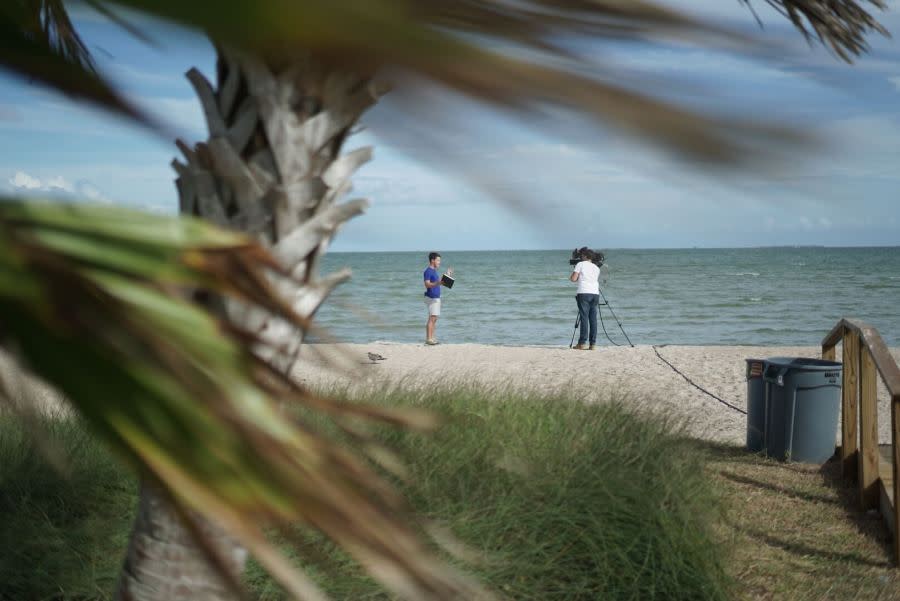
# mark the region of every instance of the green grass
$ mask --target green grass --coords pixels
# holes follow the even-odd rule
[[[41,438],[44,448],[38,447],[30,429],[8,415],[0,413],[0,543],[0,599],[12,601],[110,599],[123,561],[137,497],[135,480],[85,430],[76,419],[41,419],[37,427],[50,435]],[[56,457],[62,471],[50,466],[47,456]]]
[[[446,426],[429,436],[382,430],[381,438],[406,457],[414,482],[402,486],[420,513],[446,527],[479,558],[466,566],[506,599],[768,599],[900,600],[900,577],[892,562],[889,537],[879,516],[856,509],[856,488],[842,481],[836,463],[817,466],[778,463],[731,447],[681,439],[677,424],[635,413],[628,399],[593,407],[558,399],[521,398],[501,391],[457,392],[429,396],[393,391],[383,392],[381,402],[430,407],[447,415]],[[45,452],[20,422],[0,413],[0,599],[6,601],[110,599],[124,555],[136,499],[136,482],[72,419],[47,420],[41,427],[51,435],[41,444],[66,465],[63,476],[48,464]],[[336,599],[381,599],[388,598],[342,554],[316,536],[298,533],[303,564]],[[255,565],[246,574],[252,597],[264,601],[283,598],[281,593]]]
[[[710,452],[681,437],[678,425],[662,418],[637,414],[628,398],[594,406],[558,399],[524,398],[501,391],[444,391],[430,397],[398,390],[380,394],[381,403],[431,407],[447,416],[446,425],[434,434],[412,434],[380,429],[380,437],[406,459],[412,474],[412,482],[401,486],[419,513],[447,529],[478,558],[463,565],[505,599],[727,599],[734,590],[726,572],[727,548],[715,531],[721,512],[710,476],[704,468]],[[2,417],[0,431],[0,599],[109,599],[122,561],[135,503],[136,483],[73,421],[49,422],[52,438],[70,465],[65,479],[48,466],[20,425]],[[299,534],[302,563],[335,599],[378,599],[389,598],[342,553],[316,535]],[[283,598],[281,593],[255,565],[250,567],[246,578],[253,597],[265,601]]]
[[[431,396],[399,392],[389,394],[391,405],[427,406],[447,416],[446,426],[432,436],[385,431],[382,438],[409,460],[413,482],[402,487],[418,512],[444,526],[483,559],[468,566],[483,582],[506,598],[526,600],[629,599],[729,599],[721,549],[712,540],[712,529],[718,515],[716,498],[703,470],[704,453],[679,436],[680,428],[666,419],[638,415],[621,401],[592,406],[560,399],[523,398],[502,392],[462,391],[458,389]],[[339,599],[387,598],[342,554],[329,547],[304,563],[330,594]],[[261,600],[281,599],[280,594],[257,568],[251,570],[248,578]],[[323,542],[310,538],[309,545],[321,550]]]

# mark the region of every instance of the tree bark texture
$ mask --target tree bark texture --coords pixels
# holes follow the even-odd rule
[[[171,601],[206,601],[236,599],[234,590],[208,561],[206,555],[186,528],[166,497],[145,480],[141,486],[138,512],[131,534],[125,564],[122,571],[116,596],[117,601],[157,601],[165,599]],[[212,523],[202,519],[197,522],[205,539],[217,549],[219,555],[234,573],[241,573],[246,560],[246,551],[232,542],[228,536]]]
[[[370,79],[329,69],[304,56],[293,61],[263,60],[219,47],[215,88],[196,68],[186,73],[202,104],[209,131],[209,139],[190,147],[181,140],[176,141],[184,160],[173,159],[181,212],[207,219],[221,226],[245,232],[268,246],[301,286],[281,284],[283,293],[292,296],[296,311],[310,318],[335,287],[349,277],[347,269],[321,279],[317,272],[318,262],[339,226],[366,208],[366,200],[339,202],[350,189],[350,176],[372,156],[370,147],[342,154],[342,146],[361,114],[377,100]],[[141,489],[140,509],[131,536],[128,554],[116,598],[126,601],[154,601],[234,599],[235,593],[208,561],[208,554],[197,544],[167,500],[144,482]],[[231,319],[258,334],[266,343],[260,350],[278,369],[289,371],[302,342],[302,333],[257,310],[232,304],[226,307]],[[214,548],[236,574],[242,572],[247,552],[219,528],[200,519],[206,543]]]
[[[187,74],[204,108],[210,139],[191,148],[178,140],[185,162],[174,160],[181,211],[252,235],[267,246],[303,285],[282,290],[293,298],[296,311],[310,318],[334,288],[350,276],[346,270],[321,278],[317,274],[318,262],[339,226],[368,206],[362,199],[338,203],[350,189],[350,176],[372,156],[369,146],[342,155],[342,146],[361,114],[377,100],[370,79],[329,69],[304,56],[292,62],[261,60],[220,47],[215,89],[196,68]],[[279,369],[290,369],[303,337],[288,325],[245,307],[229,306],[233,319],[262,336],[268,349],[279,348],[283,352],[269,356]]]

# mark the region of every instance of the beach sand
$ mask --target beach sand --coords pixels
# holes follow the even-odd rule
[[[744,445],[746,434],[746,416],[730,408],[693,386],[658,357],[657,353],[698,386],[742,410],[746,410],[747,390],[745,359],[781,356],[820,358],[820,349],[815,347],[701,346],[672,346],[600,347],[594,351],[577,351],[566,348],[536,347],[507,347],[472,344],[442,344],[435,346],[416,344],[371,343],[365,344],[306,345],[292,374],[306,385],[319,389],[335,386],[361,390],[376,390],[399,384],[409,387],[464,384],[491,387],[496,386],[543,394],[562,394],[599,403],[612,392],[623,392],[648,408],[689,420],[689,432],[698,438]],[[890,408],[886,391],[880,380],[878,420],[880,443],[890,443]],[[380,354],[387,359],[372,364],[366,353]],[[892,355],[900,362],[900,349],[892,348]]]
[[[398,343],[372,343],[368,344],[305,344],[292,375],[304,384],[320,390],[336,387],[362,391],[380,390],[390,386],[416,387],[429,386],[452,387],[462,385],[509,389],[530,393],[565,396],[599,403],[612,394],[623,394],[644,408],[689,420],[689,433],[699,438],[736,444],[745,444],[746,417],[690,384],[685,377],[717,398],[746,411],[747,391],[745,359],[787,356],[819,358],[819,347],[745,346],[672,346],[600,347],[595,351],[579,351],[556,347],[508,347],[473,344],[442,344],[435,346]],[[14,400],[46,412],[57,412],[67,407],[62,397],[47,386],[23,376],[6,355],[0,351],[0,373]],[[878,387],[878,428],[880,443],[891,443],[888,394],[879,378]],[[366,355],[371,352],[387,359],[373,364]],[[890,349],[896,361],[900,362],[900,348]],[[658,357],[657,353],[684,375],[680,375]],[[839,345],[836,357],[842,357]]]

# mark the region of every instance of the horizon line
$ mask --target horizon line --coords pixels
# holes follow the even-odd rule
[[[900,248],[900,244],[872,245],[826,245],[804,244],[790,245],[780,245],[726,246],[688,246],[654,247],[591,247],[602,251],[630,250],[745,250],[770,249],[883,249]],[[569,252],[568,248],[533,248],[481,249],[468,248],[464,249],[441,249],[433,252],[550,252]],[[434,249],[389,249],[387,250],[329,250],[327,254],[364,253],[385,253],[432,252]]]

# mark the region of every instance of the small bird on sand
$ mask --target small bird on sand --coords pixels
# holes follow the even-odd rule
[[[387,359],[379,354],[368,352],[367,355],[370,360],[373,364],[379,362],[377,361],[382,361]]]

